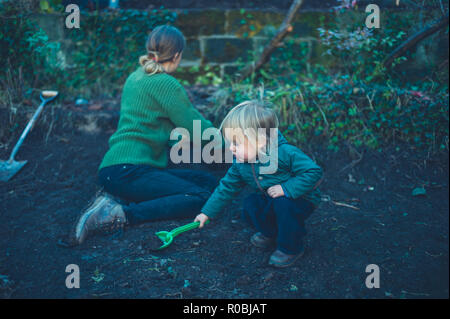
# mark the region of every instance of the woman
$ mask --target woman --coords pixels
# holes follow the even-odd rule
[[[109,139],[109,148],[99,167],[98,181],[105,191],[81,214],[76,223],[72,238],[72,245],[80,244],[91,234],[96,231],[121,227],[127,223],[132,224],[163,219],[195,217],[217,184],[216,178],[205,172],[192,170],[168,169],[168,150],[171,131],[176,127],[186,128],[192,137],[194,120],[200,120],[202,131],[213,126],[192,106],[182,85],[169,74],[176,70],[180,62],[185,44],[185,38],[177,28],[164,25],[154,29],[149,36],[146,44],[147,54],[139,58],[140,67],[128,77],[124,85],[121,101],[120,117],[117,130]]]

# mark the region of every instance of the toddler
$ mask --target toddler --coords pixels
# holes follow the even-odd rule
[[[199,221],[201,228],[207,220],[216,218],[238,193],[247,185],[256,191],[244,200],[243,207],[243,218],[255,227],[258,232],[253,235],[250,240],[253,245],[260,248],[276,247],[269,260],[269,264],[276,267],[286,267],[292,265],[304,252],[305,221],[320,203],[320,192],[317,187],[322,177],[322,169],[298,148],[289,144],[278,130],[278,120],[273,110],[264,102],[254,100],[244,102],[234,107],[224,119],[221,125],[222,132],[234,157],[232,165],[202,209],[200,214],[196,216],[195,221]],[[276,170],[268,169],[275,164]]]

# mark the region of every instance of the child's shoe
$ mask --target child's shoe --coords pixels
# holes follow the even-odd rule
[[[300,253],[294,255],[286,254],[277,249],[274,253],[270,256],[269,265],[279,268],[287,267],[290,266],[302,256],[303,256],[304,252],[304,248],[303,247]]]
[[[262,248],[269,248],[275,243],[275,239],[264,236],[261,232],[257,232],[251,237],[250,241],[255,247]]]

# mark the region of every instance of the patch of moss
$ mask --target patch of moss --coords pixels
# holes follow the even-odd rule
[[[292,21],[293,29],[293,34],[297,37],[318,37],[318,28],[328,28],[333,21],[334,17],[331,13],[317,12],[298,12]]]
[[[246,38],[256,36],[268,36],[272,34],[273,27],[277,28],[282,22],[284,18],[283,14],[275,12],[254,11],[238,10],[230,10],[227,16],[228,27],[225,31],[229,34],[233,34],[239,37]]]

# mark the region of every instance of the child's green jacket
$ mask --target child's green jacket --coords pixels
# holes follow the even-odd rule
[[[276,185],[281,185],[286,196],[295,199],[301,197],[312,202],[316,208],[321,200],[321,194],[317,186],[321,180],[323,173],[322,169],[311,159],[298,148],[289,144],[279,131],[278,133],[278,168],[274,174],[260,174],[260,170],[261,166],[268,166],[269,163],[264,164],[260,163],[241,163],[234,161],[232,165],[202,209],[201,212],[212,218],[216,217],[229,204],[233,197],[243,189],[247,185],[257,191],[261,191],[257,185],[256,178],[260,186],[265,192],[270,187]],[[252,166],[253,166],[255,174],[253,174]]]

